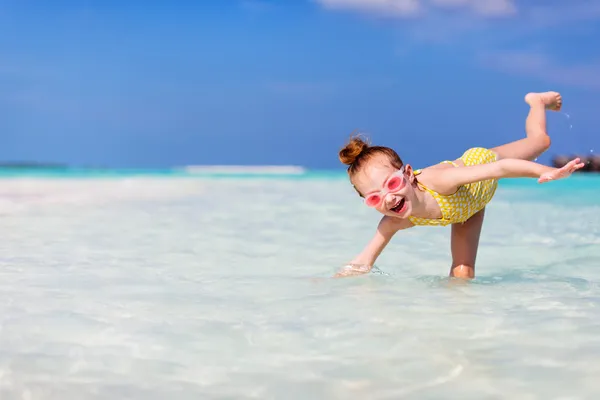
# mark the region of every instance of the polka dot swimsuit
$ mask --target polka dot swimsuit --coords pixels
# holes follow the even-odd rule
[[[489,180],[471,183],[461,186],[458,191],[451,195],[442,195],[420,184],[418,185],[431,194],[437,202],[441,210],[442,218],[438,219],[429,219],[410,216],[409,219],[414,225],[443,226],[455,223],[461,223],[466,221],[473,215],[484,208],[490,202],[494,195],[497,187],[497,179]],[[496,155],[493,151],[483,148],[471,148],[464,153],[460,158],[466,166],[478,165],[493,162],[497,160]],[[445,161],[445,163],[450,163],[457,167],[452,161]],[[418,170],[414,174],[417,175],[422,171]]]

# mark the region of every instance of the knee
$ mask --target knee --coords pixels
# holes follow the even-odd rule
[[[546,134],[544,135],[542,135],[535,139],[537,140],[539,144],[538,145],[542,151],[546,151],[550,148],[551,144],[551,137]]]
[[[451,269],[450,276],[452,277],[464,279],[473,279],[475,275],[473,266],[463,264],[459,264],[457,265],[453,265]]]

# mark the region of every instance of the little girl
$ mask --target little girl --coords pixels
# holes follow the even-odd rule
[[[523,177],[538,178],[538,182],[542,183],[567,177],[585,165],[578,159],[572,160],[561,168],[549,167],[530,161],[536,158],[549,147],[549,138],[545,130],[545,109],[560,110],[562,102],[560,94],[555,92],[531,93],[524,98],[531,108],[526,123],[527,138],[491,149],[477,147],[469,149],[459,159],[448,161],[419,170],[413,170],[410,164],[405,164],[393,149],[380,146],[371,146],[359,137],[354,137],[339,153],[340,160],[347,165],[350,181],[367,206],[372,207],[384,215],[373,238],[362,252],[335,276],[345,276],[369,272],[377,258],[397,231],[418,225],[439,226],[453,225],[453,258],[452,276],[474,278],[474,263],[484,210],[495,194],[498,180],[502,178]],[[455,249],[454,242],[460,240],[461,235],[468,237],[463,247]],[[456,258],[466,258],[459,253],[472,254],[468,263],[457,262]],[[476,218],[481,213],[478,223],[470,224],[470,218]],[[457,228],[462,225],[468,228]]]

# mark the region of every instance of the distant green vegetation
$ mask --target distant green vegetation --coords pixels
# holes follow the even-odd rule
[[[7,169],[68,169],[69,167],[68,165],[59,163],[47,163],[25,162],[0,162],[0,168]]]

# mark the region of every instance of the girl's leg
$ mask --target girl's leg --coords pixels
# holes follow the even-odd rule
[[[522,159],[532,161],[538,157],[550,147],[551,141],[547,133],[546,124],[546,109],[555,111],[559,111],[562,105],[562,99],[560,94],[556,92],[547,92],[543,93],[530,93],[525,96],[525,100],[530,106],[530,110],[526,122],[526,138],[497,147],[493,149],[497,154],[499,159],[508,158]]]
[[[484,219],[485,209],[483,209],[462,224],[453,224],[451,230],[451,242],[452,264],[450,272],[450,276],[459,278],[470,279],[474,278],[475,274],[475,264],[480,236]]]
[[[500,159],[505,158],[513,158],[533,161],[550,147],[551,141],[546,128],[546,109],[559,111],[562,105],[562,98],[558,92],[546,92],[544,93],[530,93],[525,96],[525,101],[531,106],[526,122],[526,138],[497,147],[493,149]],[[450,276],[459,278],[472,279],[475,275],[475,264],[480,236],[484,219],[485,208],[474,215],[463,224],[452,224],[451,239],[452,264]]]

